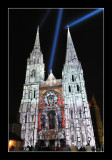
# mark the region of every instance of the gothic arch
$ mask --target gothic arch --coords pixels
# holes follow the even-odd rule
[[[36,96],[36,90],[34,90],[34,99]]]
[[[27,123],[27,113],[25,116],[25,123]]]
[[[69,84],[69,92],[71,92],[71,88]]]
[[[33,78],[34,76],[35,78],[35,70],[33,69],[31,73],[33,74],[31,74]]]
[[[74,83],[74,76],[72,74],[72,80]]]
[[[79,85],[77,83],[77,91],[79,91]]]
[[[73,119],[73,110],[71,110],[71,119]]]

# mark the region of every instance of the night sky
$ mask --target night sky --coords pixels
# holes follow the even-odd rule
[[[17,113],[18,113],[23,92],[23,86],[25,82],[25,78],[27,62],[27,58],[29,57],[31,52],[32,52],[36,36],[37,26],[41,24],[44,17],[48,9],[9,9],[9,118],[10,122],[15,122],[17,119]],[[70,28],[71,35],[75,48],[78,58],[81,63],[84,74],[85,84],[87,93],[88,101],[90,101],[93,94],[95,96],[97,103],[100,108],[101,116],[102,118],[103,108],[103,12],[101,12],[96,15]],[[67,34],[67,30],[63,27],[73,21],[77,19],[94,10],[95,9],[72,9],[63,9],[63,12],[59,35],[55,55],[52,71],[57,80],[58,79],[62,78],[62,71],[65,60],[66,50]],[[45,65],[45,81],[48,76],[48,70],[51,52],[53,41],[58,12],[58,9],[51,9],[45,21],[41,26],[39,31],[40,37],[40,43]]]

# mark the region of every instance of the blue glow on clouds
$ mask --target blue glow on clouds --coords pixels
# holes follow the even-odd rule
[[[101,8],[99,9],[98,9],[94,11],[93,11],[90,13],[78,19],[71,23],[70,23],[63,28],[67,29],[69,25],[70,28],[71,27],[89,18],[95,15],[104,10],[105,9]]]
[[[56,48],[58,37],[60,25],[63,11],[63,9],[59,9],[58,13],[57,22],[55,30],[55,33],[52,47],[51,54],[50,62],[49,66],[48,73],[50,73],[50,69],[52,69],[53,62]]]

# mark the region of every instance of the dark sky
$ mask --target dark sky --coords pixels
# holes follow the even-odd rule
[[[36,35],[37,27],[41,23],[44,16],[48,9],[9,9],[9,86],[9,120],[17,121],[16,119],[20,104],[22,96],[23,88],[25,81],[26,67],[27,63],[27,59],[32,51],[34,44]],[[101,114],[103,110],[103,12],[102,12],[70,28],[71,35],[76,51],[78,58],[81,63],[83,69],[86,88],[88,100],[91,100],[93,93],[100,108]],[[94,10],[95,9],[64,9],[63,12],[59,35],[55,55],[53,66],[52,70],[55,77],[58,79],[62,78],[62,71],[65,60],[66,47],[67,35],[67,30],[64,29],[64,26],[69,23]],[[54,34],[57,19],[58,9],[51,9],[51,10],[46,20],[43,24],[40,29],[40,39],[41,49],[43,54],[45,66],[45,80],[48,75],[48,69]]]

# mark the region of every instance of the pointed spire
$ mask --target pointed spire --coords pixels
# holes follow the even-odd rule
[[[56,80],[56,79],[52,72],[52,68],[50,71],[50,75],[48,75],[47,81],[49,81]]]
[[[36,48],[40,49],[40,45],[39,34],[39,25],[37,28],[37,32],[35,41],[34,48]]]
[[[79,64],[78,57],[77,57],[75,49],[73,43],[70,33],[69,29],[69,25],[68,27],[67,38],[67,43],[66,56],[66,64],[76,65]]]
[[[37,30],[36,37],[33,50],[32,51],[30,55],[30,61],[32,64],[35,63],[43,63],[43,55],[41,51],[40,45],[39,34],[39,27],[38,25]]]
[[[52,73],[52,69],[50,69],[50,73]]]

